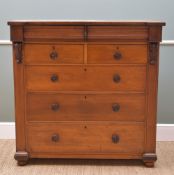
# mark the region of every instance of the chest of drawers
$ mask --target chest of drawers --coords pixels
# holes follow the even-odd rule
[[[11,39],[13,46],[15,93],[16,129],[16,151],[15,158],[20,165],[25,165],[30,158],[81,158],[114,159],[141,159],[148,166],[153,166],[157,158],[155,151],[156,143],[156,119],[157,97],[158,66],[159,60],[159,43],[161,40],[162,26],[166,24],[161,22],[145,21],[138,22],[132,21],[123,22],[115,21],[12,21],[8,23],[11,29]]]

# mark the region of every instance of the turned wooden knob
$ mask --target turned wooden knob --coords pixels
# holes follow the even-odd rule
[[[112,105],[112,108],[114,112],[118,112],[120,109],[120,105],[117,103],[116,103]]]
[[[53,74],[50,79],[51,79],[52,82],[54,82],[58,81],[58,76],[55,74]]]
[[[50,53],[50,57],[52,60],[56,60],[58,58],[58,54],[55,50]]]
[[[120,60],[122,57],[122,55],[120,51],[116,51],[113,56],[114,56],[115,60]]]
[[[121,79],[120,75],[119,74],[115,74],[113,77],[113,81],[116,83],[119,83]]]
[[[114,143],[118,143],[119,141],[119,136],[117,134],[113,134],[112,137],[112,142]]]
[[[51,104],[51,109],[54,111],[58,111],[60,107],[58,103],[53,103],[55,104]]]
[[[59,140],[59,135],[57,134],[53,134],[51,138],[52,141],[54,142],[58,142]]]

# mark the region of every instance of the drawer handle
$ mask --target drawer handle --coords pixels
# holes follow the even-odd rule
[[[60,107],[59,104],[55,103],[56,104],[51,104],[51,109],[54,111],[58,111]]]
[[[112,108],[114,112],[118,112],[120,109],[120,105],[117,103],[116,103],[112,105]]]
[[[56,51],[52,51],[50,54],[50,58],[53,60],[56,60],[58,57],[58,53]]]
[[[120,142],[118,141],[120,140],[118,135],[117,134],[113,134],[112,137],[112,142],[116,144],[116,143]]]
[[[122,56],[121,52],[117,51],[116,51],[114,55],[113,55],[116,60],[120,60],[122,57]]]
[[[115,74],[113,77],[113,81],[116,83],[119,83],[121,79],[119,74]]]
[[[54,142],[58,142],[59,140],[59,135],[57,134],[53,134],[51,138],[52,141]]]
[[[51,77],[51,81],[54,82],[58,81],[58,76],[55,74],[54,73]]]

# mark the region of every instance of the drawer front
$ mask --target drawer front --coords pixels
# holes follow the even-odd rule
[[[84,26],[24,26],[24,40],[27,41],[83,41],[84,39]]]
[[[86,26],[75,26],[71,25],[67,26],[68,25],[60,26],[26,26],[28,25],[24,26],[24,40],[27,41],[86,41],[84,40],[91,41],[142,41],[147,41],[148,39],[148,27],[144,26],[91,26],[89,25],[85,31]]]
[[[118,42],[119,41],[147,41],[148,37],[148,27],[142,26],[88,26],[88,41],[114,41]]]
[[[114,90],[123,91],[144,91],[146,82],[146,66],[82,66],[27,66],[25,71],[26,81],[26,86],[27,90],[37,91],[41,90],[42,91],[54,91],[58,90],[67,91],[79,91],[86,90],[93,91],[97,90],[104,91],[116,91]]]
[[[99,44],[101,45],[94,45],[90,44],[89,43],[87,53],[88,51],[88,63],[96,63],[100,64],[105,63],[115,64],[120,63],[139,63],[143,64],[147,63],[147,45],[107,45]]]
[[[27,97],[27,120],[30,121],[101,121],[110,121],[108,120],[115,121],[143,121],[145,117],[145,95],[141,94],[82,94],[62,94],[54,93],[48,94],[40,93],[42,94],[34,93],[29,93]]]
[[[62,153],[60,154],[67,153],[77,154],[86,153],[143,153],[144,149],[144,124],[121,124],[113,123],[93,122],[95,123],[89,122],[84,122],[72,123],[64,123],[50,124],[46,123],[44,124],[34,124],[27,127],[27,141],[28,151],[34,153]]]
[[[68,45],[70,44],[62,45],[64,44],[59,45],[49,44],[51,45],[43,44],[26,44],[24,47],[24,60],[26,64],[64,64],[69,63],[73,64],[73,63],[77,64],[79,63],[83,63],[83,56],[84,54],[83,45]]]

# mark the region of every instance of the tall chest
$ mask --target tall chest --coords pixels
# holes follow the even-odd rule
[[[15,158],[20,165],[25,164],[29,158],[84,158],[117,159],[142,159],[147,166],[153,166],[156,159],[155,147],[156,143],[156,119],[157,97],[158,68],[159,60],[159,43],[161,40],[161,33],[164,23],[143,21],[142,22],[94,21],[11,21],[9,24],[11,28],[11,39],[13,43],[14,76],[15,84],[16,134],[16,151]]]

